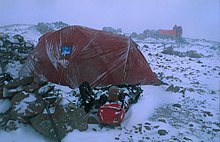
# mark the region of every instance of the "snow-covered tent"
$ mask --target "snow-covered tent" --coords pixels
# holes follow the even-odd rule
[[[40,75],[45,77],[48,81],[70,86],[73,88],[77,87],[84,81],[88,81],[92,87],[113,84],[120,84],[124,83],[131,84],[159,84],[159,81],[151,69],[143,55],[137,47],[138,46],[131,38],[103,31],[80,26],[70,26],[54,32],[47,33],[40,38],[39,42],[28,58],[26,62],[21,69],[20,76],[24,76],[33,75],[38,76]]]

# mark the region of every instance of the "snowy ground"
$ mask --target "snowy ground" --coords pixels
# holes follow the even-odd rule
[[[186,39],[186,43],[177,43],[173,40],[159,39],[151,39],[141,40],[136,40],[142,52],[153,70],[163,82],[167,83],[168,85],[155,86],[143,85],[142,88],[144,91],[139,101],[130,108],[122,125],[114,128],[108,127],[102,127],[98,125],[89,125],[88,131],[82,132],[75,130],[67,135],[61,142],[71,142],[75,141],[86,142],[125,142],[166,141],[189,141],[220,142],[220,82],[220,63],[219,59],[220,53],[220,43],[204,40]],[[20,128],[14,131],[4,131],[0,130],[0,142],[22,142],[26,141],[39,142],[45,142],[50,141],[38,133],[28,125],[21,124]],[[161,53],[166,47],[173,47],[175,51],[184,52],[192,50],[205,55],[201,58],[180,57],[175,55],[170,55]],[[40,35],[38,32],[31,30],[27,26],[22,33],[21,30],[17,30],[19,34],[23,35],[28,39],[36,44],[37,39]],[[8,71],[16,75],[20,65],[10,65]],[[64,95],[68,95],[72,90],[67,87],[57,85],[56,87],[61,89]],[[170,85],[177,86],[180,90],[176,92],[166,90]],[[4,110],[8,103],[1,100],[0,112]],[[7,32],[12,34],[16,32],[8,29]],[[0,32],[5,32],[1,28]],[[17,28],[14,25],[14,30]],[[35,34],[32,35],[30,31]]]

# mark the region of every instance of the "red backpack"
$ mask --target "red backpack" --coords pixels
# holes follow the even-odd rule
[[[125,115],[125,111],[124,108],[121,107],[121,104],[105,104],[101,106],[98,111],[98,116],[100,120],[101,125],[102,124],[115,125],[119,125],[123,120]]]

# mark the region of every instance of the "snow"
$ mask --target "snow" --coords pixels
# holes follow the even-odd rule
[[[10,72],[10,73],[13,77],[17,77],[18,75],[19,70],[21,67],[22,66],[19,61],[15,61],[12,63],[7,64],[6,69],[7,69],[6,72]]]
[[[3,113],[4,113],[10,108],[11,104],[9,100],[0,100],[0,114]]]
[[[37,142],[48,142],[48,140],[44,138],[44,137],[37,133],[36,133],[34,129],[27,125],[23,125],[23,126],[15,131],[11,131],[9,132],[0,130],[0,141],[3,142],[22,142],[26,141]]]
[[[29,110],[31,109],[28,109],[29,103],[28,105],[29,102],[33,102],[37,99],[36,98],[34,94],[29,94],[26,98],[22,99],[24,100],[19,103],[15,105],[15,110],[19,113],[25,113],[25,109],[26,111],[27,109]]]
[[[141,51],[150,65],[152,69],[158,76],[161,80],[169,85],[154,86],[148,85],[142,85],[143,92],[138,102],[132,105],[126,115],[124,120],[121,125],[113,128],[111,127],[104,127],[90,123],[88,130],[83,132],[76,130],[67,134],[61,142],[70,142],[74,141],[87,142],[120,142],[159,141],[205,141],[216,142],[220,141],[220,132],[213,132],[214,129],[220,130],[220,127],[216,125],[220,119],[220,68],[219,51],[220,43],[204,40],[186,39],[186,43],[177,43],[173,40],[149,38],[145,40],[135,40],[138,44]],[[8,132],[0,130],[0,141],[3,142],[11,141],[18,142],[28,141],[37,142],[46,142],[49,140],[36,132],[31,126],[22,124],[17,130]],[[69,87],[56,84],[55,88],[59,90],[63,98],[61,104],[65,105],[71,101],[76,102],[77,98],[72,94],[78,94],[80,90],[73,90]],[[160,53],[167,47],[174,47],[174,51],[184,52],[193,50],[204,55],[204,57],[200,58],[181,57],[174,55],[169,55]],[[24,35],[29,39],[36,42],[40,34],[35,32],[28,33],[28,27],[25,26],[16,28],[26,29]],[[15,62],[8,65],[8,70],[13,76],[17,76],[20,65]],[[4,100],[0,100],[0,114],[5,112],[10,107],[10,102]],[[170,84],[175,86],[179,86],[181,90],[185,89],[185,93],[175,92],[177,93],[166,91],[166,90]],[[166,130],[167,134],[162,136],[158,134],[158,130]],[[27,98],[26,102],[34,101],[34,98]],[[16,29],[15,25],[12,29]],[[148,48],[144,47],[146,44]],[[24,104],[22,107],[26,107]],[[55,110],[49,110],[52,112]]]
[[[38,40],[41,35],[40,32],[37,31],[34,25],[26,24],[16,24],[12,25],[2,26],[0,28],[0,34],[1,32],[9,35],[12,36],[16,34],[19,34],[23,36],[25,40],[26,40],[34,44],[35,46],[38,42]]]
[[[145,85],[141,87],[144,91],[142,96],[138,103],[132,105],[128,112],[128,114],[125,114],[130,116],[128,120],[127,118],[122,124],[122,126],[127,127],[131,127],[140,123],[144,123],[153,113],[155,108],[156,108],[164,104],[173,103],[179,99],[177,97],[169,93],[163,91],[165,90],[163,89],[161,85],[160,87],[150,86]]]

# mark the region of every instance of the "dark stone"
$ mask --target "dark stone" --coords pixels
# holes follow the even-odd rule
[[[214,132],[220,132],[220,129],[213,129]]]
[[[166,120],[164,119],[158,119],[158,121],[165,123],[166,123]]]
[[[58,130],[59,137],[63,138],[66,134],[70,132],[74,129],[79,129],[77,130],[83,131],[87,130],[88,126],[87,121],[87,116],[85,112],[82,108],[76,108],[73,104],[69,104],[69,105],[65,107],[59,106],[56,107],[54,112],[55,113],[51,112],[52,119],[56,125],[57,132]],[[56,137],[53,128],[51,124],[51,121],[47,113],[42,113],[31,119],[31,123],[32,125],[37,131],[45,136],[52,138],[50,139],[55,139]]]
[[[203,111],[203,113],[207,114],[209,116],[213,116],[213,114],[211,112],[207,111]]]
[[[20,92],[22,93],[20,93],[16,95],[12,98],[11,103],[12,106],[10,114],[11,114],[11,117],[16,119],[21,117],[22,118],[26,118],[34,116],[42,112],[43,112],[44,108],[45,108],[44,103],[42,99],[43,98],[35,98],[37,97],[33,94],[27,94]]]
[[[176,93],[177,92],[179,92],[180,88],[181,87],[175,86],[173,91]]]
[[[47,78],[42,75],[37,75],[39,76],[35,76],[34,81],[36,83],[40,85],[41,86],[45,85],[46,83],[47,85]]]
[[[33,93],[34,92],[39,88],[41,87],[38,83],[32,82],[34,83],[24,86],[24,91],[27,92]]]
[[[28,77],[23,77],[19,78],[9,81],[10,82],[6,85],[4,86],[8,89],[12,89],[15,88],[19,86],[22,86],[30,84],[34,81],[34,76],[30,76]]]
[[[169,86],[166,90],[167,91],[172,91],[172,93],[174,89],[174,85],[173,84]]]
[[[147,45],[142,46],[145,48],[149,48],[149,46]]]
[[[151,130],[150,126],[145,126],[143,127],[147,130]]]
[[[188,91],[191,92],[195,92],[195,91],[193,88],[189,88]]]
[[[173,107],[176,107],[181,108],[181,105],[179,104],[173,104]]]
[[[88,117],[88,124],[99,124],[99,120],[97,116],[91,115]]]
[[[193,127],[193,124],[189,124],[190,127]]]
[[[200,58],[204,56],[205,55],[200,54],[193,50],[189,50],[191,51],[186,51],[187,56],[191,58]]]
[[[182,139],[189,141],[189,140],[192,141],[190,138],[185,137]]]
[[[11,89],[4,88],[4,91],[6,91],[4,92],[5,93],[4,96],[5,98],[10,98],[22,91],[23,91],[23,86],[18,86],[18,87]],[[6,93],[6,92],[8,92]],[[7,94],[7,95],[6,95]]]
[[[161,130],[163,129],[159,130],[158,131],[159,136],[160,135],[165,135],[169,133],[165,130]]]
[[[35,95],[42,96],[45,94],[46,94],[54,89],[55,85],[54,87],[54,84],[49,84],[51,83],[47,84],[43,86],[34,92],[37,94]]]

